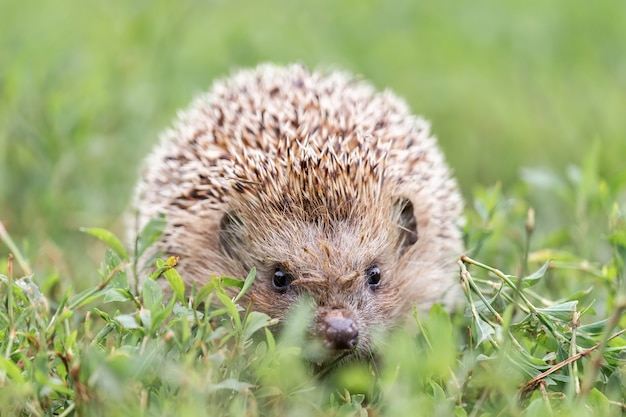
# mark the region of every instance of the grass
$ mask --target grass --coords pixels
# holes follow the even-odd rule
[[[0,1],[0,401],[0,415],[366,415],[492,415],[624,415],[624,377],[624,284],[626,185],[623,157],[626,153],[625,75],[626,10],[619,2],[482,0],[470,3],[398,1],[282,2],[276,0],[212,2],[118,1],[106,2],[69,0],[63,3]],[[381,363],[350,367],[316,378],[299,358],[299,331],[306,314],[275,335],[267,330],[272,321],[225,298],[223,287],[242,284],[220,278],[191,298],[163,299],[159,289],[148,284],[139,294],[134,288],[131,255],[151,242],[152,231],[138,247],[123,244],[124,216],[141,161],[178,108],[233,68],[268,61],[283,63],[299,60],[311,66],[338,66],[362,75],[381,88],[389,87],[405,97],[413,110],[430,120],[467,199],[466,254],[459,266],[459,278],[467,293],[467,308],[449,315],[438,309],[414,319],[419,332],[390,334]],[[224,306],[211,310],[194,308],[209,297]],[[176,288],[176,274],[163,259],[162,270]]]
[[[467,299],[466,307],[451,316],[436,305],[427,316],[414,316],[418,332],[397,331],[386,338],[379,361],[352,364],[315,375],[310,365],[300,357],[308,315],[298,310],[280,332],[272,332],[274,320],[237,303],[238,297],[230,298],[224,288],[235,285],[244,293],[254,278],[253,270],[244,282],[220,276],[185,297],[174,259],[159,261],[152,278],[164,273],[175,295],[165,298],[161,287],[149,278],[139,293],[133,288],[132,261],[158,236],[163,219],[155,219],[128,251],[111,232],[93,227],[83,230],[108,244],[99,270],[100,284],[77,293],[69,287],[58,300],[46,294],[46,276],[37,285],[31,276],[15,276],[14,262],[31,269],[4,228],[0,237],[17,254],[6,259],[0,281],[0,412],[1,416],[28,415],[227,415],[236,416],[281,415],[315,416],[376,415],[413,416],[418,409],[421,415],[490,416],[620,416],[626,411],[624,374],[626,354],[625,320],[626,302],[626,218],[612,197],[624,198],[625,183],[616,188],[602,182],[606,200],[602,202],[576,195],[588,204],[605,208],[599,215],[607,224],[604,246],[609,256],[603,261],[587,260],[564,248],[534,247],[536,241],[548,238],[537,233],[533,211],[521,195],[505,196],[498,186],[476,192],[475,210],[467,211],[466,240],[471,255],[459,258],[459,278]],[[502,270],[479,261],[477,256],[503,261]]]

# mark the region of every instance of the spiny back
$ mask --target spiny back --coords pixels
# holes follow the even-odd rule
[[[410,115],[405,104],[388,91],[378,95],[370,85],[339,72],[327,74],[312,72],[301,66],[279,67],[266,64],[252,70],[245,70],[215,83],[211,92],[197,98],[188,110],[179,113],[175,126],[162,134],[161,143],[148,161],[146,173],[137,190],[141,200],[198,212],[215,209],[228,202],[234,192],[255,182],[269,187],[271,176],[282,170],[291,170],[293,175],[285,175],[291,186],[301,189],[299,183],[305,178],[298,175],[298,165],[305,169],[304,164],[316,161],[322,165],[318,171],[319,175],[327,174],[329,179],[345,167],[355,166],[357,172],[341,172],[365,183],[346,183],[347,189],[335,189],[338,198],[344,192],[360,194],[373,192],[381,178],[371,177],[369,165],[382,164],[385,171],[384,177],[392,181],[402,181],[408,174],[434,178],[433,186],[447,191],[455,186],[449,182],[449,174],[435,141],[429,134],[429,124],[424,120]],[[141,224],[157,213],[150,209]],[[459,198],[451,192],[450,198]],[[340,164],[330,158],[342,160]]]

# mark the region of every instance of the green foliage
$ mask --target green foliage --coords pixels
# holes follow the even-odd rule
[[[600,416],[623,415],[626,409],[624,310],[626,302],[626,200],[624,90],[624,25],[626,10],[621,3],[578,0],[508,2],[481,0],[473,2],[355,1],[284,2],[277,0],[212,2],[116,1],[19,2],[8,0],[0,5],[0,241],[0,415],[142,415],[285,415]],[[469,201],[465,229],[467,256],[459,265],[468,308],[450,316],[436,307],[428,315],[415,318],[418,333],[400,331],[385,338],[380,360],[315,373],[303,358],[307,310],[298,311],[278,334],[271,319],[238,305],[237,291],[246,292],[255,275],[253,270],[245,281],[220,276],[185,297],[174,259],[145,259],[141,256],[162,232],[163,219],[154,219],[130,247],[118,238],[140,162],[177,109],[233,68],[265,61],[341,67],[362,75],[381,88],[390,87],[405,98],[413,110],[429,119]],[[135,289],[139,259],[155,266],[155,274]],[[75,232],[84,224],[103,225],[84,234]],[[493,187],[475,187],[501,181]]]
[[[505,196],[499,186],[475,191],[474,210],[468,210],[465,229],[468,254],[459,260],[460,282],[466,294],[466,308],[452,315],[435,305],[427,315],[414,315],[417,332],[402,329],[384,337],[378,359],[317,370],[306,360],[306,330],[311,311],[306,304],[290,313],[291,318],[277,333],[274,320],[237,303],[256,277],[253,270],[245,280],[217,276],[185,297],[175,258],[156,261],[156,267],[137,293],[128,274],[134,268],[119,240],[108,231],[91,228],[84,230],[107,243],[97,286],[76,293],[69,287],[58,299],[43,292],[30,276],[15,278],[10,257],[0,278],[0,416],[39,415],[140,415],[207,415],[253,416],[262,415],[334,416],[372,415],[423,416],[621,416],[625,410],[626,384],[625,289],[626,221],[623,212],[624,182],[602,180],[588,171],[574,186],[564,189],[561,199],[577,202],[588,224],[605,222],[604,239],[592,253],[605,255],[602,261],[590,261],[573,252],[580,247],[573,229],[586,226],[580,223],[544,233],[537,229],[542,220],[528,205],[524,183],[513,196]],[[156,219],[139,235],[133,253],[140,256],[161,232],[163,219]],[[534,242],[553,242],[556,236],[564,243],[556,250]],[[501,270],[474,259],[478,257],[501,263]],[[10,236],[3,230],[2,241],[12,246]],[[169,298],[160,283],[172,290]],[[229,286],[240,292],[232,298]]]

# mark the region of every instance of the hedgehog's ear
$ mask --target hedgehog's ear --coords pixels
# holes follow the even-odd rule
[[[394,203],[396,209],[398,224],[398,229],[399,237],[398,246],[401,254],[404,254],[409,247],[416,243],[418,239],[417,223],[414,211],[414,207],[410,199],[403,197],[399,197]]]
[[[243,223],[237,213],[232,211],[225,212],[220,221],[219,230],[219,237],[220,247],[223,253],[234,259],[239,259],[238,253],[240,253],[240,249],[237,248],[243,244],[242,233],[242,229]]]

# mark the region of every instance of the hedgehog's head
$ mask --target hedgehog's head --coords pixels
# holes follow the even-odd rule
[[[335,151],[339,141],[330,141],[320,150],[305,144],[293,145],[275,160],[247,161],[246,166],[258,167],[235,180],[230,204],[220,223],[220,245],[225,256],[243,273],[253,267],[257,267],[257,276],[249,295],[255,309],[282,320],[299,300],[308,299],[314,303],[315,313],[310,332],[333,354],[350,352],[362,356],[370,354],[377,330],[386,330],[406,314],[411,298],[406,292],[411,277],[407,277],[408,262],[418,239],[417,222],[411,198],[396,194],[397,187],[385,176],[384,167],[377,163],[381,155],[359,154],[359,149]]]

